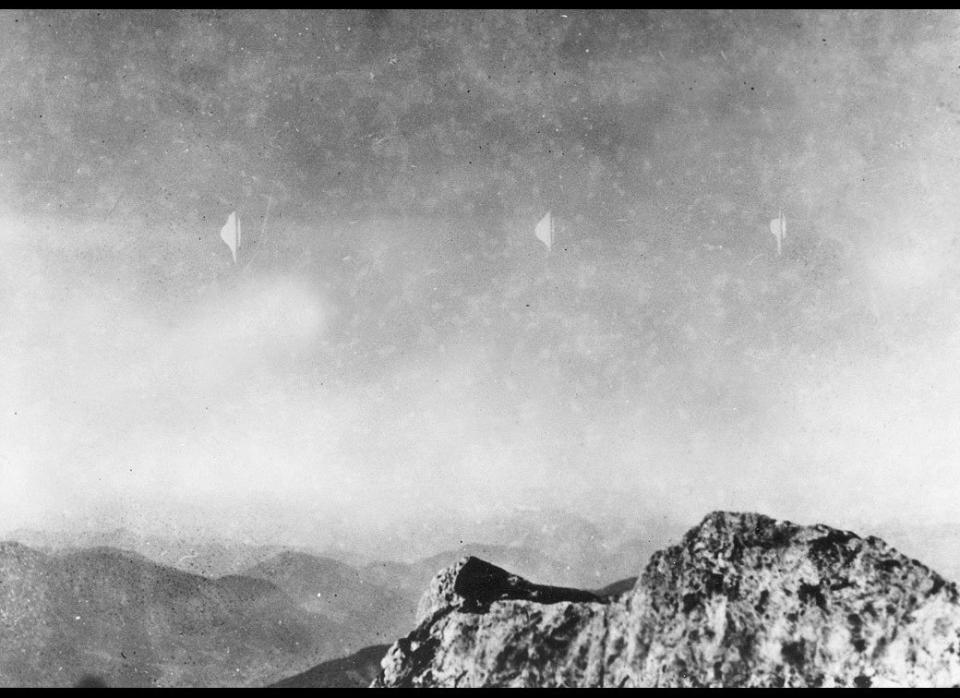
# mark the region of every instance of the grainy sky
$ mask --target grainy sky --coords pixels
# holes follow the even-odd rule
[[[957,298],[960,130],[953,101],[960,86],[958,15],[945,13],[746,13],[726,18],[728,33],[711,40],[698,13],[659,13],[659,44],[638,44],[633,58],[586,58],[572,68],[619,93],[597,96],[588,117],[618,135],[621,148],[589,150],[572,139],[533,189],[524,189],[494,221],[480,208],[404,208],[328,212],[304,205],[303,195],[250,186],[226,197],[212,182],[209,200],[147,217],[113,194],[103,168],[123,169],[123,155],[54,165],[104,206],[86,218],[36,195],[34,163],[58,141],[35,140],[0,159],[0,472],[0,529],[76,518],[142,526],[191,511],[215,532],[243,527],[306,533],[316,522],[336,518],[372,530],[440,510],[483,516],[522,506],[563,506],[588,515],[660,512],[691,522],[712,509],[731,508],[836,524],[903,518],[926,523],[958,521],[960,430],[960,302]],[[23,66],[66,53],[80,66],[102,47],[83,32],[45,29],[46,14],[1,13],[0,103],[20,110],[2,123],[8,135],[25,128]],[[223,19],[172,12],[180,39],[201,48],[214,30],[221,41],[241,12]],[[51,132],[80,143],[90,125],[69,115],[91,92],[64,87]],[[218,230],[231,210],[240,210],[247,243],[234,266]],[[559,220],[559,243],[549,252],[532,234],[538,218],[552,208]],[[500,22],[579,22],[589,28],[592,15],[506,15]],[[599,29],[583,44],[566,38],[565,51],[601,52],[605,37]],[[788,224],[780,257],[768,222],[782,210]],[[450,186],[452,165],[435,160],[437,198]],[[205,148],[221,134],[198,129],[184,148]],[[171,164],[164,141],[157,162]],[[447,20],[432,15],[432,32]]]

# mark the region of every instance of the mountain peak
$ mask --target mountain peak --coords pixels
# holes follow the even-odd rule
[[[436,576],[421,603],[417,629],[389,649],[377,686],[789,686],[952,685],[960,682],[960,609],[956,587],[919,562],[903,556],[881,540],[822,525],[804,526],[754,513],[720,512],[710,513],[676,545],[654,554],[633,590],[606,603],[589,592],[537,585],[477,558],[465,557]]]
[[[920,562],[907,558],[880,539],[872,536],[864,538],[850,531],[830,527],[822,524],[805,526],[759,514],[717,511],[711,513],[685,535],[681,543],[654,554],[645,571],[647,582],[653,582],[651,575],[664,574],[678,582],[705,574],[722,572],[731,579],[744,574],[746,569],[764,570],[774,580],[796,576],[809,578],[809,583],[832,578],[835,584],[852,585],[870,584],[895,588],[944,588],[948,594],[956,595],[956,588]]]

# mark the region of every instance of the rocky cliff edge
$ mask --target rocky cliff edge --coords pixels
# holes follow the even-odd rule
[[[420,604],[416,629],[389,648],[374,686],[458,687],[479,686],[543,687],[550,686],[633,687],[663,686],[954,686],[960,684],[960,609],[956,586],[915,560],[906,558],[880,540],[824,526],[802,526],[756,514],[711,513],[676,545],[655,554],[632,589],[617,597],[604,598],[585,591],[535,584],[476,558],[466,558],[436,575]]]

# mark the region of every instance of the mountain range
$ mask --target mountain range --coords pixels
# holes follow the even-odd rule
[[[233,575],[212,579],[159,565],[139,555],[110,548],[94,548],[55,554],[42,553],[17,543],[0,543],[0,684],[8,686],[71,686],[85,676],[98,676],[112,686],[255,685],[299,671],[325,657],[345,654],[358,645],[354,628],[301,608],[274,583],[250,576]]]
[[[707,517],[676,544],[644,557],[648,541],[628,539],[594,552],[566,550],[576,561],[571,565],[518,537],[509,545],[469,544],[413,562],[393,561],[354,563],[289,548],[217,542],[188,554],[228,574],[208,576],[161,564],[138,552],[100,545],[35,548],[19,542],[0,542],[0,686],[226,686],[339,687],[367,685],[610,685],[952,685],[960,682],[960,609],[954,584],[876,538],[824,526],[800,526],[760,515],[717,512]],[[117,531],[70,542],[144,544],[143,539]],[[603,585],[588,583],[598,575],[584,564],[588,559],[607,575]]]
[[[415,625],[417,604],[434,573],[465,555],[478,555],[536,578],[570,585],[594,578],[596,560],[606,555],[609,569],[639,569],[638,542],[627,541],[620,555],[613,551],[584,556],[575,564],[565,563],[529,546],[469,544],[413,562],[377,561],[351,565],[329,556],[286,547],[141,535],[123,529],[65,535],[22,530],[16,536],[32,545],[12,541],[0,543],[0,686],[69,686],[91,680],[113,686],[191,686],[264,685],[331,662],[344,661],[354,651],[368,658],[370,645],[388,645]],[[330,674],[325,668],[309,676]]]

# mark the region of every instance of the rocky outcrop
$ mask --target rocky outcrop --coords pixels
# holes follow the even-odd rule
[[[906,558],[880,540],[822,526],[801,526],[755,514],[713,513],[687,534],[680,544],[655,554],[633,588],[618,597],[603,597],[574,590],[536,585],[477,559],[468,557],[437,575],[420,603],[417,628],[387,651],[374,686],[824,686],[951,686],[960,684],[960,609],[956,587],[917,561]]]

